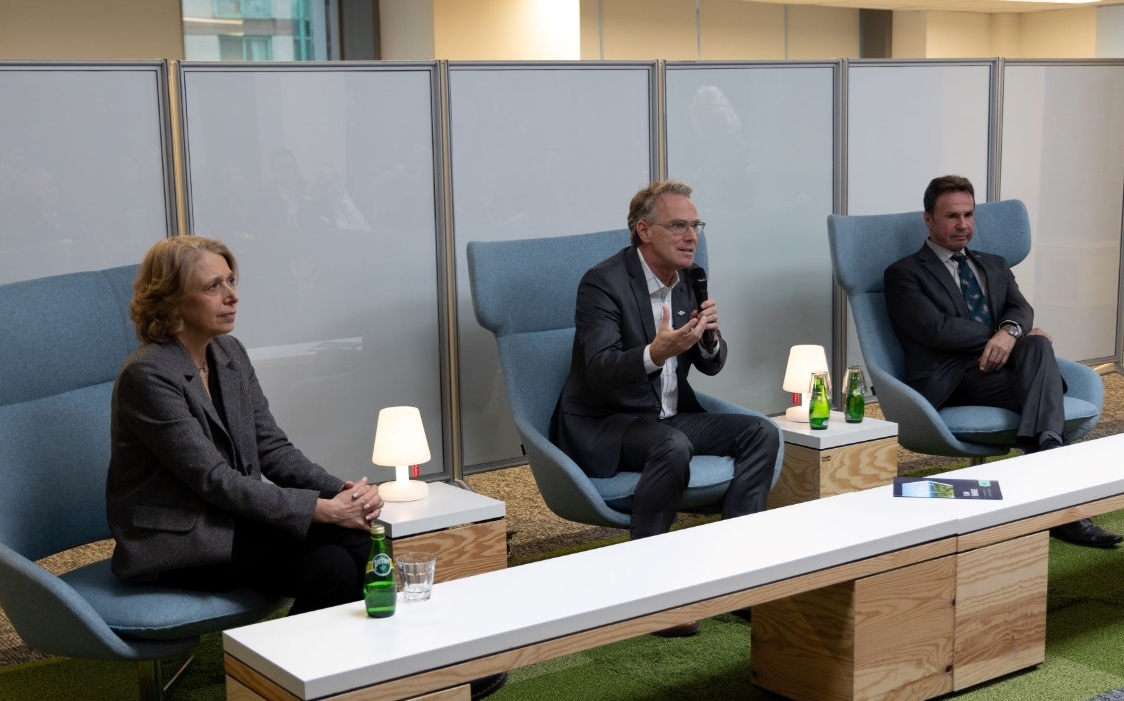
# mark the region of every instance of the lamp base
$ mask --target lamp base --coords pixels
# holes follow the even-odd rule
[[[809,411],[807,405],[794,405],[785,410],[785,418],[790,421],[804,423],[809,423]]]
[[[427,482],[415,480],[401,481],[396,480],[379,485],[379,494],[384,501],[395,502],[415,501],[426,498],[430,492]]]

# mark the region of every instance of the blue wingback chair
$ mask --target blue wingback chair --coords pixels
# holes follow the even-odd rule
[[[138,342],[128,312],[135,265],[102,271],[71,274],[0,286],[0,420],[0,605],[26,645],[46,653],[77,658],[137,662],[141,700],[161,698],[163,690],[158,660],[189,651],[203,634],[260,620],[286,603],[284,599],[261,596],[247,589],[213,594],[123,583],[111,573],[108,559],[56,576],[35,562],[47,555],[110,538],[105,511],[105,484],[110,455],[111,391],[118,367]]]
[[[852,216],[829,215],[828,220],[829,245],[835,279],[847,294],[863,356],[884,415],[899,426],[899,443],[909,450],[926,454],[974,458],[1006,454],[1014,446],[1018,415],[1005,409],[975,406],[952,407],[938,410],[902,380],[905,376],[904,353],[892,327],[886,306],[883,277],[886,267],[901,258],[918,250],[928,235],[921,211],[882,215]],[[976,229],[972,249],[1001,255],[1013,267],[1026,258],[1031,248],[1031,232],[1026,208],[1020,200],[978,204],[975,211]],[[1094,370],[1078,363],[1058,358],[1059,367],[1068,387],[1064,401],[1066,441],[1072,441],[1089,432],[1098,422],[1103,401],[1103,382]]]
[[[548,508],[562,518],[587,524],[629,528],[631,504],[640,473],[623,471],[609,478],[591,478],[548,439],[551,416],[570,368],[577,287],[586,270],[630,243],[627,229],[569,236],[496,242],[469,242],[467,247],[470,282],[475,314],[480,325],[494,334],[511,409],[535,479]],[[733,460],[728,457],[700,455],[692,458],[690,484],[679,505],[682,511],[706,513],[718,512],[733,471]],[[697,392],[700,403],[709,411],[760,414]],[[707,250],[701,236],[696,261],[705,267]],[[774,485],[781,470],[783,455],[778,453],[773,479]]]

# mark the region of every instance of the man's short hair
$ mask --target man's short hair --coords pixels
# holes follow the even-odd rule
[[[935,178],[930,182],[924,193],[923,204],[925,212],[932,215],[937,200],[941,195],[952,192],[966,192],[974,198],[974,187],[967,178],[956,175],[947,175]]]
[[[665,194],[676,194],[690,197],[693,189],[685,183],[677,180],[669,179],[652,183],[635,194],[631,201],[627,220],[631,243],[637,246],[641,245],[636,229],[637,223],[642,220],[651,223],[651,218],[655,215],[658,198]]]

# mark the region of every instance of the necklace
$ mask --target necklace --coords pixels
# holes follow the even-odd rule
[[[208,373],[208,368],[207,364],[202,365],[197,367],[199,373],[204,375]]]

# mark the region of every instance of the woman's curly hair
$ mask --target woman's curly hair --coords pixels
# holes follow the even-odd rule
[[[237,276],[237,264],[232,253],[225,244],[215,239],[193,236],[178,236],[161,240],[151,247],[140,266],[133,286],[134,294],[130,306],[130,312],[138,338],[145,343],[164,343],[183,331],[183,321],[177,310],[187,294],[188,285],[204,252],[208,252],[223,256],[233,273]]]

